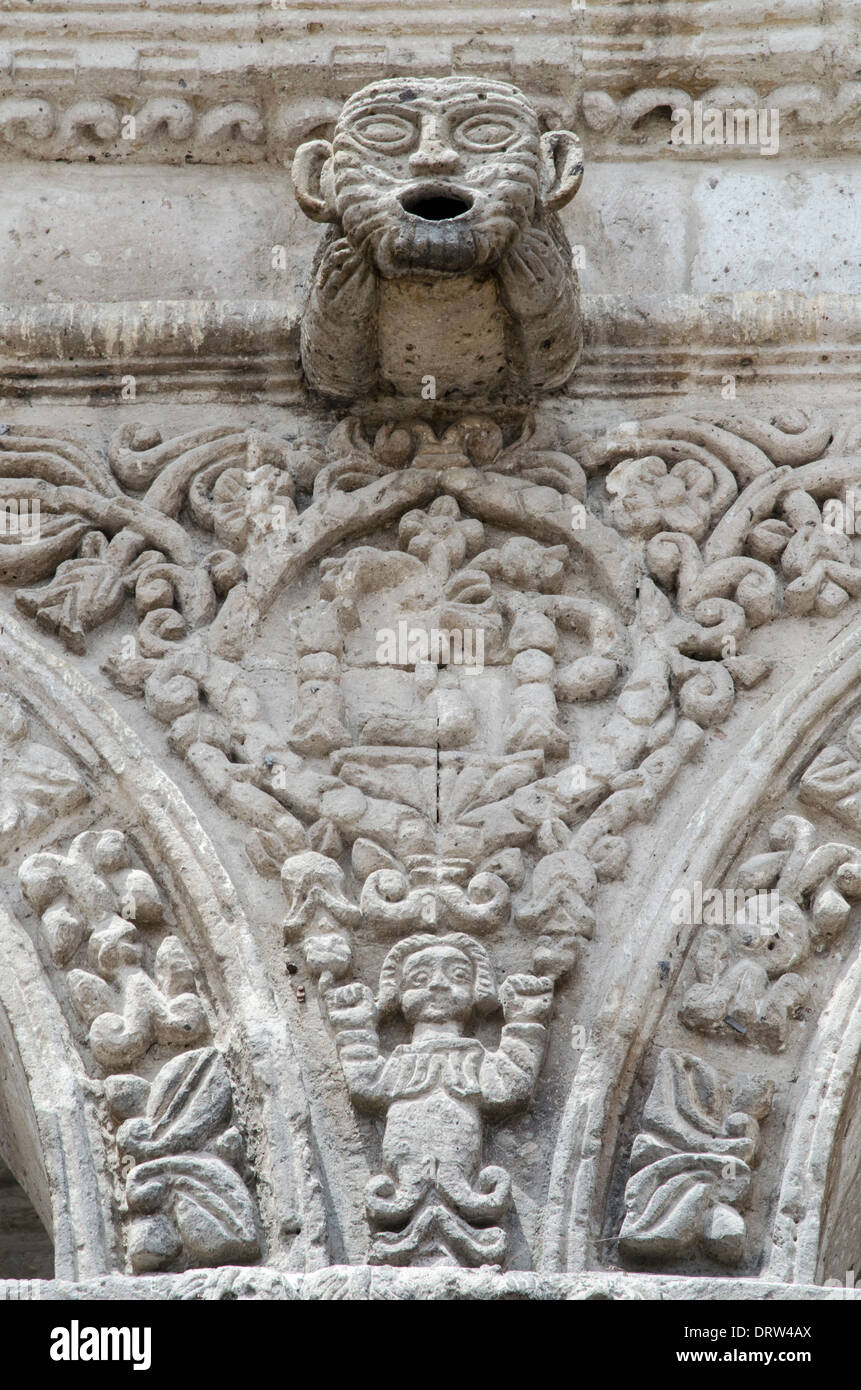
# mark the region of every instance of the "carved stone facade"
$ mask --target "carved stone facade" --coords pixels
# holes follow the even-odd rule
[[[663,20],[612,2],[495,7],[350,11],[337,41],[309,7],[264,3],[73,6],[60,29],[55,5],[10,0],[0,17],[0,154],[9,173],[0,318],[0,1296],[27,1296],[15,1279],[56,1276],[42,1297],[295,1298],[819,1298],[861,1258],[858,1158],[861,1127],[861,417],[851,389],[861,337],[861,269],[850,233],[859,112],[859,26],[849,5],[797,2],[761,54],[756,5],[714,24],[707,5],[670,6]],[[4,1211],[29,1213],[17,1249],[3,1238]]]

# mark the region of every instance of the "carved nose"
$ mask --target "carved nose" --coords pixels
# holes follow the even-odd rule
[[[409,163],[411,171],[415,173],[453,173],[458,167],[458,155],[456,151],[435,137],[424,141],[410,158]]]

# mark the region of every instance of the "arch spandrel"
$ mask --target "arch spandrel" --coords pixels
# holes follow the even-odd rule
[[[45,772],[62,777],[77,763],[85,793],[68,816],[32,824],[6,852],[7,931],[11,933],[6,975],[17,1047],[29,1047],[28,1095],[50,1142],[49,1160],[67,1166],[60,1186],[33,1161],[34,1193],[42,1215],[57,1222],[58,1274],[80,1277],[65,1249],[81,1245],[81,1270],[123,1269],[130,1257],[140,1272],[184,1264],[257,1260],[313,1267],[325,1248],[326,1225],[315,1210],[315,1163],[300,1068],[290,1040],[290,1024],[273,1006],[271,983],[235,891],[202,827],[182,796],[119,717],[68,664],[4,617],[1,658],[6,698],[27,709],[30,741],[22,744],[23,761],[33,766],[33,735],[48,729],[55,753]],[[133,1258],[119,1207],[135,1205],[110,1176],[118,1145],[156,1178],[228,1208],[225,1231],[214,1230],[200,1248],[178,1249],[178,1236],[152,1230]],[[12,962],[22,961],[29,989],[41,991],[63,1046],[39,1046]],[[179,1085],[190,1098],[166,1143],[156,1138],[169,1113],[163,1108]],[[82,1137],[85,1116],[100,1159],[96,1161]],[[19,794],[26,822],[26,796],[35,793],[30,777]],[[88,1227],[103,1225],[101,1251]],[[91,1208],[94,1216],[82,1225],[73,1213]],[[71,1239],[78,1229],[89,1232],[85,1241]],[[254,1146],[252,1175],[246,1137]],[[59,1206],[43,1206],[51,1192]],[[70,1101],[73,1088],[87,1100]]]
[[[621,1246],[623,1266],[641,1272],[689,1262],[692,1249],[718,1272],[722,1262],[718,1243],[706,1246],[698,1215],[673,1226],[646,1209],[632,1177],[641,1169],[635,1150],[684,1165],[684,1143],[668,1138],[690,1112],[691,1093],[684,1079],[696,1065],[709,1074],[695,1080],[703,1132],[718,1135],[733,1101],[720,1085],[749,1076],[766,1081],[767,1100],[748,1087],[749,1117],[759,1122],[740,1214],[749,1228],[732,1261],[746,1273],[803,1285],[835,1276],[832,1248],[851,1185],[853,1092],[859,1045],[854,860],[859,839],[845,779],[855,768],[845,737],[857,716],[861,631],[854,627],[831,643],[810,671],[769,704],[738,756],[689,818],[630,932],[634,969],[626,959],[611,975],[594,1033],[582,1056],[560,1128],[543,1256],[546,1267],[599,1268]],[[792,903],[792,888],[777,877],[784,866],[764,862],[793,854],[810,879],[795,897],[811,920],[816,893],[833,892],[835,867],[847,895],[827,933],[808,937],[766,977],[752,985],[739,968],[759,959],[756,939],[723,962],[704,994],[694,962],[710,921],[730,930],[743,898],[764,910],[764,949],[783,950],[779,915],[783,891]],[[689,1135],[691,1170],[710,1145]],[[703,914],[703,884],[720,895]],[[695,904],[699,884],[699,917],[684,916],[679,905]],[[703,1198],[702,1209],[718,1205],[720,1194]],[[774,987],[789,976],[794,984],[785,994]],[[750,999],[739,993],[738,979],[750,987]],[[710,1146],[726,1160],[722,1139]]]

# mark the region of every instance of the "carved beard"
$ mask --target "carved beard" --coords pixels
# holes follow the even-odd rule
[[[494,267],[534,218],[538,195],[539,153],[529,149],[507,152],[504,180],[498,167],[480,165],[461,179],[451,179],[451,186],[467,188],[475,199],[472,209],[457,219],[432,221],[407,214],[398,200],[405,182],[373,169],[373,180],[368,178],[367,157],[342,148],[335,155],[337,205],[346,239],[387,279],[423,270],[439,273],[461,273]],[[444,180],[430,179],[428,185],[448,186]]]

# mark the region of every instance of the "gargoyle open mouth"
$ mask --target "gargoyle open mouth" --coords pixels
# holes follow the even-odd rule
[[[402,195],[400,201],[405,212],[422,220],[432,222],[450,221],[461,216],[470,210],[474,201],[470,194],[438,189],[413,189]]]
[[[437,182],[411,186],[400,194],[398,200],[405,215],[395,243],[395,253],[401,262],[413,268],[446,273],[457,273],[470,269],[476,261],[476,246],[470,219],[465,216],[474,206],[474,197],[469,191]]]

